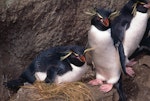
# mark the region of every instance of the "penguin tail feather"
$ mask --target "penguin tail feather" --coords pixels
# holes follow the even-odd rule
[[[115,85],[115,86],[119,95],[119,101],[127,101],[127,99],[122,86],[122,73],[119,80]]]

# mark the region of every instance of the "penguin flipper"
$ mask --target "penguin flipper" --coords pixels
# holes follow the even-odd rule
[[[126,74],[127,74],[126,69],[126,57],[124,51],[124,49],[122,41],[118,40],[116,41],[114,41],[114,42],[116,49],[118,49],[120,61],[123,73]],[[118,43],[115,43],[116,42]]]
[[[17,92],[18,91],[20,87],[24,85],[24,80],[22,79],[15,79],[17,80],[13,80],[6,82],[4,82],[3,85],[10,90],[15,91],[13,92]]]
[[[24,79],[26,83],[27,82],[33,84],[34,83],[36,79],[34,75],[32,74],[34,73],[31,73],[30,69],[26,69],[21,75],[20,78]]]
[[[126,69],[126,57],[124,52],[124,48],[122,43],[121,41],[118,47],[118,49],[120,60],[121,66],[124,74],[127,74]]]
[[[57,73],[58,72],[54,69],[52,69],[57,67],[51,67],[47,72],[47,76],[45,80],[46,83],[54,83]]]
[[[127,75],[126,71],[126,63],[125,65],[126,61],[126,56],[125,56],[123,44],[124,36],[126,30],[129,26],[125,21],[121,26],[120,23],[113,26],[111,30],[111,36],[113,40],[115,46],[118,50],[119,52],[119,56],[122,69],[125,75],[126,73]]]
[[[122,87],[122,75],[121,73],[119,81],[114,85],[117,90],[117,91],[119,95],[119,101],[127,101],[126,97],[124,93],[124,91]]]

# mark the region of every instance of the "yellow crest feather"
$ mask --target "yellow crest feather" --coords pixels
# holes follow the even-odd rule
[[[66,53],[66,55],[61,57],[60,60],[62,61],[68,57],[72,54],[72,51],[70,51],[70,53],[69,51],[67,55]]]

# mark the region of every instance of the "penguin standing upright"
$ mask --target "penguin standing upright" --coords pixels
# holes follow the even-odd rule
[[[96,79],[90,81],[89,84],[94,85],[101,85],[100,87],[100,91],[107,92],[109,92],[112,88],[115,84],[116,86],[120,97],[120,101],[124,101],[126,100],[124,94],[122,90],[121,77],[121,67],[119,57],[119,55],[115,47],[114,48],[113,40],[111,37],[111,31],[109,19],[108,19],[110,15],[112,12],[108,10],[101,9],[97,9],[95,14],[91,21],[91,27],[88,33],[88,42],[90,47],[93,48],[92,55],[92,60],[94,64],[96,71]]]
[[[25,71],[20,75],[18,79],[9,81],[4,83],[5,86],[15,91],[16,91],[22,86],[27,82],[32,84],[36,81],[43,81],[47,83],[55,83],[70,82],[79,80],[83,74],[87,71],[88,67],[86,64],[86,59],[85,61],[84,53],[87,52],[82,46],[78,46],[74,45],[75,46],[60,46],[51,48],[43,51],[36,57]]]
[[[114,45],[118,48],[121,64],[123,68],[124,73],[126,74],[127,70],[129,73],[130,71],[133,72],[133,70],[129,67],[131,66],[135,63],[133,62],[129,62],[128,57],[130,57],[133,53],[138,47],[146,29],[147,22],[148,20],[148,16],[147,12],[150,4],[148,4],[146,0],[129,0],[129,1],[121,10],[119,16],[118,16],[112,21],[111,30],[111,35],[114,41]]]
[[[142,40],[141,41],[139,46],[137,50],[136,48],[136,51],[128,58],[131,59],[135,58],[142,54],[150,54],[150,17],[149,20],[148,19],[146,30]]]

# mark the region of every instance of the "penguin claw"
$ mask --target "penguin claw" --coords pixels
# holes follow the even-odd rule
[[[134,77],[135,72],[134,71],[131,67],[126,67],[126,71],[129,76]]]
[[[95,79],[90,81],[87,83],[94,86],[98,85],[103,84],[102,80],[98,79]]]
[[[100,91],[104,92],[108,93],[107,92],[111,91],[112,87],[113,89],[113,84],[104,84],[100,86]]]

